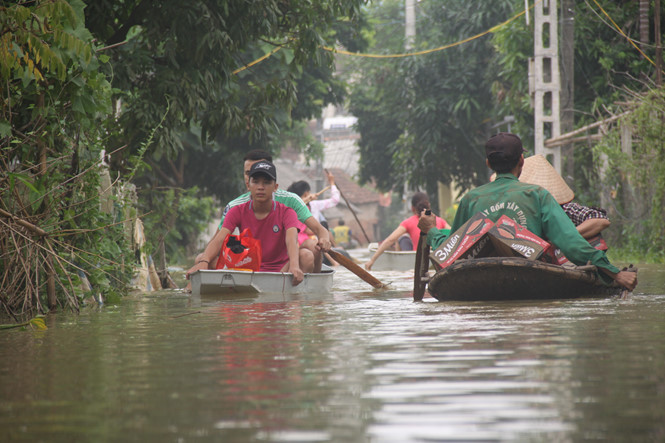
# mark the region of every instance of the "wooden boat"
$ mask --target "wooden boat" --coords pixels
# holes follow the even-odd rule
[[[190,276],[193,295],[219,295],[245,293],[300,294],[314,294],[327,293],[331,291],[335,271],[331,268],[324,265],[321,273],[313,273],[305,274],[304,280],[297,286],[292,286],[292,273],[270,272],[256,272],[224,269],[214,270],[200,270],[195,272]]]
[[[586,297],[606,297],[620,294],[622,288],[617,285],[606,286],[595,273],[596,267],[591,265],[571,268],[515,257],[487,257],[481,258],[459,260],[438,272],[428,280],[428,292],[436,299],[442,301],[489,301],[512,300],[566,299]]]
[[[397,251],[387,250],[377,258],[372,267],[372,271],[383,271],[387,270],[400,271],[414,270],[416,251]],[[371,243],[368,248],[371,255],[375,253],[378,248],[378,243]]]

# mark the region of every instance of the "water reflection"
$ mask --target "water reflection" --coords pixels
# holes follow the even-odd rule
[[[665,276],[661,267],[641,267],[639,292],[625,301],[615,299],[506,303],[413,303],[410,273],[373,272],[381,281],[390,281],[393,289],[378,292],[344,269],[335,279],[334,293],[327,297],[283,296],[267,300],[246,296],[224,302],[214,298],[195,298],[176,292],[130,297],[117,306],[86,310],[78,316],[63,314],[50,318],[47,332],[11,331],[0,332],[0,441],[282,441],[286,442],[349,441],[577,441],[582,440],[665,441],[665,323],[661,320],[665,305]],[[647,287],[651,294],[638,293]]]

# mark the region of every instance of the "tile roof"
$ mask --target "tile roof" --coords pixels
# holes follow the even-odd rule
[[[278,182],[281,189],[287,189],[293,182],[301,180],[307,181],[312,189],[312,192],[316,192],[316,179],[323,179],[323,187],[327,186],[327,181],[324,175],[322,178],[316,171],[315,167],[308,167],[280,157],[275,159],[274,163],[277,169]],[[380,198],[380,193],[369,186],[359,186],[343,168],[327,168],[334,175],[336,184],[342,195],[353,204],[364,204],[378,202]],[[323,198],[329,198],[329,191],[326,191]],[[340,203],[344,203],[344,198],[342,198]]]

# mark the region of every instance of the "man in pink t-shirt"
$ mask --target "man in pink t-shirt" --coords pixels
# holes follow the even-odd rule
[[[249,227],[253,237],[259,239],[261,243],[262,255],[260,271],[280,272],[288,262],[287,251],[285,247],[287,229],[292,228],[297,228],[300,223],[294,210],[276,201],[272,200],[272,209],[264,219],[258,220],[254,212],[254,200],[231,208],[225,217],[222,227],[228,229],[231,233],[236,227],[241,231]]]
[[[261,240],[262,256],[261,271],[288,272],[293,273],[293,284],[298,285],[304,278],[304,272],[312,272],[313,269],[300,269],[300,255],[304,252],[311,255],[311,251],[299,250],[297,239],[297,216],[294,210],[278,202],[274,201],[272,197],[278,186],[276,182],[276,168],[270,161],[259,161],[252,165],[249,172],[249,188],[252,199],[246,203],[231,208],[226,215],[222,227],[209,243],[205,250],[198,258],[194,266],[187,271],[187,276],[200,269],[208,269],[208,263],[218,255],[227,236],[237,227],[242,230],[249,227],[253,237]],[[308,267],[313,268],[313,256],[302,261],[308,263]]]

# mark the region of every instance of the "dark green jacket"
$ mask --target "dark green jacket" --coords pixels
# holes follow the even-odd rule
[[[614,273],[620,270],[610,263],[604,252],[593,248],[579,233],[570,219],[548,191],[539,186],[520,182],[512,173],[497,174],[496,180],[468,192],[461,200],[450,232],[454,232],[476,213],[481,212],[495,223],[502,215],[506,215],[538,236],[556,245],[569,260],[577,265],[584,265],[588,262],[600,268],[604,268]],[[428,232],[427,241],[432,248],[436,248],[447,238],[447,233],[434,228]]]

